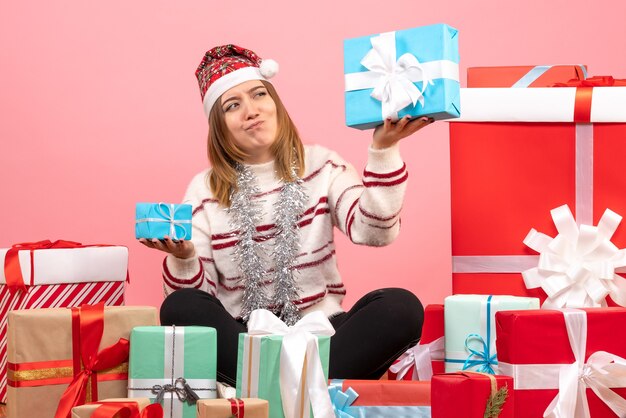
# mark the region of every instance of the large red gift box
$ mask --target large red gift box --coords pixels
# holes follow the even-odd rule
[[[546,298],[542,289],[527,290],[520,273],[538,265],[538,254],[524,245],[523,240],[532,228],[551,236],[557,233],[549,211],[566,204],[573,210],[577,224],[595,225],[607,207],[622,215],[626,215],[626,172],[621,167],[618,156],[626,155],[626,87],[583,87],[528,88],[468,88],[461,91],[463,110],[462,118],[450,125],[453,282],[453,293],[484,294],[503,294]],[[619,226],[611,241],[620,248],[626,247],[626,227]]]
[[[410,348],[398,358],[390,368],[388,375],[388,380],[428,380],[432,377],[433,373],[444,373],[444,358],[445,354],[444,345],[444,305],[438,304],[431,304],[426,307],[424,313],[424,320],[420,342],[415,346]],[[427,364],[423,364],[422,356],[430,358],[430,366]],[[421,366],[417,372],[415,369],[417,365]]]
[[[97,245],[84,245],[75,242],[59,240],[51,242],[47,240],[33,243],[17,244],[10,248],[0,249],[0,402],[6,402],[7,390],[7,324],[8,312],[12,310],[64,307],[77,307],[83,304],[94,304],[102,301],[108,306],[120,306],[124,304],[124,294],[128,262],[128,249],[123,246]]]
[[[617,383],[619,388],[602,390],[610,392],[608,396],[626,396],[626,360],[619,357],[626,357],[626,333],[620,331],[626,319],[626,308],[591,308],[589,309],[504,311],[496,314],[497,351],[500,372],[514,376],[515,402],[515,418],[530,418],[541,417],[556,396],[563,400],[565,391],[559,392],[559,379],[566,377],[568,372],[573,372],[569,381],[565,379],[560,383],[569,382],[568,390],[574,397],[574,403],[582,407],[582,401],[576,397],[579,390],[586,395],[592,418],[616,417],[615,415],[589,386],[604,384],[609,380],[615,380],[606,386],[613,387]],[[561,409],[562,417],[586,417],[578,411]],[[616,378],[605,374],[607,369],[618,374]],[[616,415],[626,417],[626,409]],[[626,405],[626,400],[621,399],[618,403]]]
[[[587,78],[586,69],[585,65],[551,65],[547,66],[509,66],[487,67],[471,67],[467,69],[467,88],[502,88],[513,87],[517,88],[530,87],[549,87],[558,82],[565,82],[572,79],[582,80]]]
[[[508,393],[502,406],[498,418],[514,418],[514,405],[518,399],[514,399],[513,388],[513,380],[510,376],[490,375],[466,371],[436,375],[432,377],[431,386],[432,417],[437,418],[455,418],[459,417],[468,418],[492,418],[494,415],[485,415],[488,402],[498,389],[505,387]]]

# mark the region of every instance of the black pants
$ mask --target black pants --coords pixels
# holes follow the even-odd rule
[[[358,379],[378,379],[384,374],[394,359],[420,339],[423,320],[423,308],[417,297],[407,290],[396,288],[387,288],[370,292],[356,303],[349,312],[333,316],[330,320],[336,332],[331,338],[329,373],[329,378]],[[217,380],[235,386],[237,366],[238,335],[247,331],[245,323],[235,320],[225,309],[219,300],[205,292],[194,289],[181,289],[169,295],[162,304],[160,314],[162,325],[175,325],[182,326],[197,325],[214,327],[217,331]]]

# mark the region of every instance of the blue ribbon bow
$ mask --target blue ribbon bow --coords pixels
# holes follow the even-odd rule
[[[495,374],[495,371],[491,365],[498,365],[497,358],[497,353],[492,354],[490,349],[491,333],[491,303],[493,295],[489,295],[487,301],[486,324],[486,340],[480,334],[469,334],[465,341],[465,348],[470,354],[465,361],[462,370],[466,370],[475,367],[480,366],[476,371],[484,373]],[[469,343],[471,339],[476,339],[482,343],[482,351],[470,348]]]
[[[486,339],[481,335],[473,333],[468,335],[465,341],[465,350],[470,353],[466,360],[445,358],[445,362],[450,363],[463,363],[462,370],[466,370],[476,368],[475,371],[492,374],[496,374],[493,366],[498,366],[497,353],[491,353],[490,345],[491,339],[491,303],[493,295],[489,295],[487,299],[486,320]],[[470,340],[478,340],[482,346],[482,350],[470,348]]]
[[[342,391],[342,385],[341,381],[337,382],[332,381],[329,387],[329,392],[333,408],[336,418],[358,418],[360,415],[358,411],[355,407],[351,407],[352,404],[356,399],[360,395],[350,387],[346,391]]]
[[[477,334],[469,334],[465,341],[466,350],[470,352],[470,354],[464,363],[462,370],[467,370],[471,368],[479,366],[479,368],[475,371],[491,374],[495,374],[495,371],[491,365],[498,365],[497,358],[497,354],[495,353],[491,354],[488,342],[481,336]],[[473,349],[469,347],[469,341],[472,339],[478,339],[482,344],[483,351]],[[488,335],[489,337],[489,330]]]

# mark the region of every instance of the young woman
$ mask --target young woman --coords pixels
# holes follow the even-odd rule
[[[218,380],[234,385],[236,374],[238,334],[246,331],[246,322],[251,311],[260,307],[272,310],[287,323],[293,323],[304,314],[314,311],[324,311],[337,331],[331,340],[330,378],[376,379],[381,377],[393,360],[420,339],[424,308],[416,297],[404,289],[388,288],[374,291],[363,297],[347,313],[340,307],[346,291],[337,267],[333,231],[336,227],[357,244],[380,246],[390,244],[399,233],[400,215],[408,174],[399,152],[398,142],[432,122],[425,117],[411,121],[406,117],[395,123],[388,120],[374,131],[367,164],[362,177],[336,153],[320,146],[304,146],[293,123],[269,79],[278,69],[274,61],[260,59],[252,51],[233,45],[225,45],[208,50],[196,72],[205,110],[209,121],[208,154],[211,168],[195,175],[183,200],[193,205],[193,237],[191,241],[139,240],[145,245],[168,253],[163,264],[163,279],[166,298],[161,308],[162,325],[202,325],[216,328],[218,335]]]

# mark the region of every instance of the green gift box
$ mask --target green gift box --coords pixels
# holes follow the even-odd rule
[[[463,370],[469,370],[493,374],[497,374],[497,355],[495,345],[496,336],[495,329],[495,312],[509,310],[516,310],[539,309],[539,299],[526,297],[483,295],[468,295],[460,294],[446,297],[444,303],[445,355],[445,372],[452,372]]]
[[[206,399],[216,398],[216,332],[214,328],[196,326],[176,327],[145,326],[133,328],[130,338],[130,353],[128,383],[128,398],[149,397],[153,403],[162,402],[165,418],[196,418],[195,398]]]
[[[283,349],[283,338],[289,337],[275,334],[269,335],[253,335],[241,333],[239,337],[236,394],[237,398],[260,398],[269,401],[269,416],[273,418],[285,418],[281,393],[281,384],[292,385],[281,381],[281,353]],[[330,348],[330,335],[319,335],[315,335],[319,358],[323,375],[323,384],[327,386]],[[298,370],[303,374],[297,377],[304,386],[307,374],[312,375],[315,371],[310,365],[310,359],[306,360],[308,353],[304,356],[304,365]],[[295,417],[299,418],[308,416],[313,417],[313,412],[303,411],[302,405],[307,405],[308,395],[306,389],[302,388],[299,392],[306,398],[300,405],[300,409]],[[252,329],[253,318],[255,311],[249,322],[249,329]],[[327,402],[330,406],[330,397]]]

